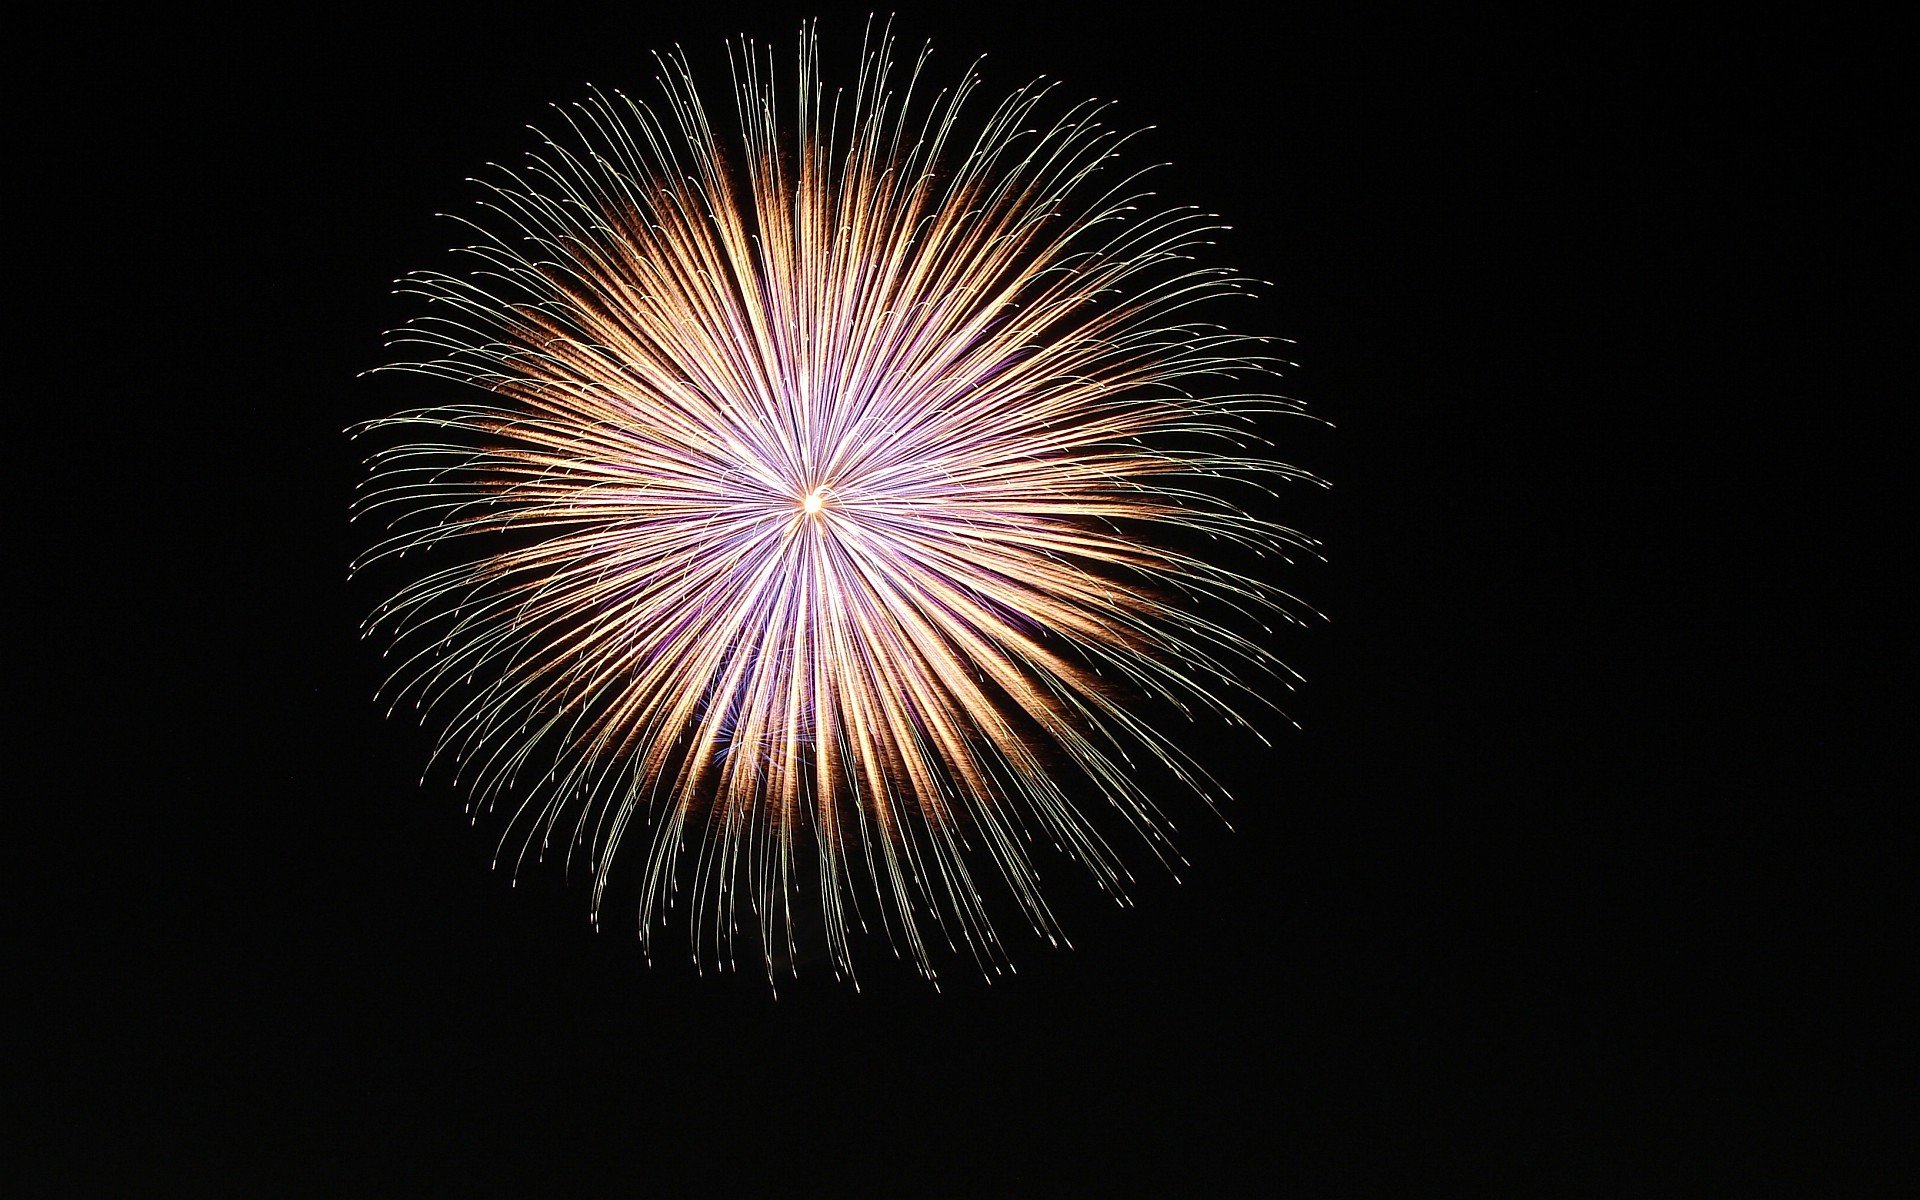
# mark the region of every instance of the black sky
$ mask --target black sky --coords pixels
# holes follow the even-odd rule
[[[1189,811],[1183,885],[1145,874],[1129,912],[1063,889],[1072,953],[1013,939],[1020,975],[987,988],[957,967],[942,994],[876,959],[860,995],[816,980],[770,995],[763,977],[699,978],[678,958],[647,968],[623,926],[589,930],[583,882],[537,870],[511,890],[445,781],[416,782],[429,742],[370,703],[380,663],[354,633],[374,594],[346,586],[352,423],[420,400],[423,384],[357,378],[407,311],[389,281],[440,261],[479,167],[521,154],[545,107],[596,84],[646,91],[652,50],[683,44],[717,84],[724,38],[745,32],[784,51],[806,15],[843,57],[859,39],[864,11],[634,4],[196,15],[63,34],[29,123],[63,223],[23,248],[26,286],[59,275],[62,437],[41,442],[61,499],[46,557],[76,581],[36,687],[65,733],[41,794],[79,827],[19,853],[82,894],[42,927],[56,1008],[28,1057],[47,1066],[26,1172],[49,1194],[183,1179],[220,1194],[609,1193],[654,1195],[1639,1194],[1680,1179],[1777,1180],[1790,1168],[1739,1132],[1779,1097],[1742,1053],[1760,1018],[1707,996],[1758,916],[1726,897],[1746,884],[1738,825],[1701,801],[1707,770],[1678,744],[1691,705],[1670,605],[1705,543],[1677,479],[1701,468],[1701,299],[1765,274],[1741,249],[1761,216],[1718,199],[1751,164],[1750,130],[1793,105],[1791,54],[1698,23],[1315,13],[1208,6],[912,5],[895,22],[903,45],[931,38],[949,76],[983,52],[991,92],[1046,74],[1146,125],[1167,194],[1229,218],[1220,257],[1275,285],[1240,324],[1296,341],[1289,391],[1339,430],[1283,425],[1282,454],[1336,483],[1283,509],[1329,550],[1291,583],[1332,621],[1279,645],[1309,681],[1272,753],[1219,743],[1240,800],[1230,833]]]

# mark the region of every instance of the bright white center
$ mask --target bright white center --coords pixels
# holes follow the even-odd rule
[[[802,503],[803,513],[808,516],[816,515],[824,505],[824,488],[817,488],[806,496]]]

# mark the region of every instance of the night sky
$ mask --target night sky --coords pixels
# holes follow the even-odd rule
[[[725,81],[724,38],[747,32],[785,56],[802,17],[819,15],[830,64],[849,62],[864,10],[642,4],[477,6],[433,15],[316,6],[258,19],[183,15],[136,28],[69,30],[39,86],[31,159],[58,187],[59,231],[26,240],[21,288],[58,278],[57,437],[38,441],[58,516],[34,554],[71,582],[31,682],[58,733],[32,808],[75,825],[13,851],[54,883],[21,885],[54,1005],[25,1051],[34,1073],[24,1172],[34,1190],[162,1192],[174,1180],[217,1194],[1050,1195],[1660,1194],[1675,1179],[1779,1179],[1780,1164],[1737,1131],[1777,1097],[1737,1048],[1758,1034],[1751,1011],[1702,999],[1755,916],[1725,897],[1748,880],[1675,721],[1699,701],[1667,651],[1682,639],[1667,609],[1697,551],[1677,480],[1700,465],[1699,369],[1677,365],[1699,329],[1701,279],[1740,291],[1745,216],[1701,201],[1747,152],[1737,132],[1782,104],[1780,58],[1709,30],[1430,15],[1343,19],[1206,6],[911,5],[895,23],[903,47],[932,38],[941,80],[983,53],[990,97],[1044,73],[1153,130],[1131,161],[1170,160],[1159,190],[1228,218],[1218,257],[1274,284],[1235,324],[1294,341],[1287,391],[1338,427],[1280,423],[1280,454],[1336,485],[1289,493],[1275,511],[1326,542],[1328,559],[1286,580],[1330,621],[1273,643],[1309,680],[1267,751],[1196,726],[1181,735],[1236,791],[1231,833],[1196,806],[1174,807],[1190,866],[1177,886],[1137,854],[1136,908],[1119,910],[1069,873],[1051,877],[1075,949],[1051,952],[1004,916],[1018,975],[986,986],[956,959],[937,994],[891,959],[868,955],[859,995],[815,973],[773,995],[759,971],[701,979],[683,956],[646,966],[618,913],[592,932],[584,877],[489,870],[498,822],[471,827],[444,777],[417,783],[430,739],[371,703],[381,664],[355,630],[380,593],[345,579],[363,536],[345,520],[359,459],[345,427],[449,392],[403,376],[360,379],[410,308],[389,286],[404,271],[442,264],[482,164],[518,157],[550,102],[581,98],[588,82],[645,94],[654,50],[684,45],[710,89]]]

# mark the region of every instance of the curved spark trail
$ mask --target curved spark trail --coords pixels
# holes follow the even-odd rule
[[[797,86],[783,92],[763,51],[744,42],[732,54],[739,139],[722,139],[680,55],[660,59],[664,102],[655,107],[608,92],[559,110],[565,130],[486,184],[469,274],[416,273],[402,283],[429,308],[394,337],[417,357],[391,368],[470,383],[486,395],[368,423],[397,442],[376,452],[357,513],[388,528],[355,568],[406,553],[453,556],[378,607],[367,627],[394,639],[390,700],[426,708],[476,806],[513,808],[503,849],[516,864],[560,847],[591,865],[596,923],[617,853],[637,854],[643,944],[675,905],[685,907],[698,961],[731,965],[744,935],[772,968],[800,958],[799,922],[820,927],[835,973],[851,975],[851,929],[876,928],[930,979],[941,942],[995,972],[1007,958],[987,915],[989,894],[1005,890],[1043,936],[1060,934],[1036,883],[1034,844],[1058,845],[1117,898],[1129,878],[1119,855],[1063,784],[1099,793],[1167,861],[1166,822],[1134,771],[1141,753],[1211,801],[1218,787],[1139,711],[1144,696],[1244,725],[1236,663],[1285,682],[1270,653],[1205,610],[1293,618],[1304,609],[1272,585],[1170,547],[1204,535],[1284,557],[1313,541],[1246,513],[1222,494],[1311,475],[1247,451],[1255,418],[1299,407],[1231,382],[1272,378],[1257,343],[1186,315],[1250,282],[1192,261],[1219,225],[1198,211],[1152,209],[1137,174],[1106,177],[1125,135],[1102,125],[1091,101],[1047,117],[1052,86],[1036,82],[970,121],[978,75],[917,101],[924,51],[901,84],[884,38],[866,52],[853,90],[826,90],[811,29],[802,35]]]

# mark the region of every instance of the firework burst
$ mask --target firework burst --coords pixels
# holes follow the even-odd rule
[[[852,90],[827,90],[811,29],[802,34],[796,85],[781,86],[764,50],[744,42],[731,52],[736,136],[724,138],[698,97],[684,56],[660,58],[663,101],[652,106],[609,91],[557,110],[561,121],[519,169],[497,168],[472,225],[472,271],[404,279],[428,308],[393,338],[410,357],[393,368],[474,384],[485,395],[368,423],[393,443],[377,451],[356,514],[385,528],[358,565],[418,551],[430,566],[374,611],[367,630],[392,638],[389,700],[423,708],[441,731],[438,752],[481,809],[510,809],[501,857],[515,864],[554,853],[590,866],[597,923],[616,857],[633,860],[643,945],[677,908],[691,924],[695,961],[731,965],[743,940],[769,965],[796,962],[814,925],[836,973],[851,976],[853,929],[876,931],[930,978],[943,945],[997,972],[1007,958],[988,916],[990,896],[1004,893],[1048,939],[1061,935],[1037,884],[1036,846],[1058,846],[1118,898],[1129,879],[1120,853],[1073,796],[1098,795],[1166,862],[1168,825],[1134,765],[1143,760],[1212,801],[1219,788],[1141,714],[1164,700],[1245,726],[1243,672],[1285,683],[1283,667],[1221,613],[1297,619],[1298,605],[1270,584],[1173,548],[1204,535],[1284,558],[1312,541],[1241,511],[1232,489],[1311,477],[1251,449],[1254,418],[1298,407],[1263,391],[1275,365],[1254,342],[1187,315],[1249,282],[1194,260],[1218,225],[1204,213],[1151,206],[1138,177],[1110,169],[1128,135],[1104,125],[1093,102],[1051,111],[1051,85],[1036,82],[976,115],[977,73],[927,98],[924,50],[902,80],[884,37],[868,45]]]

